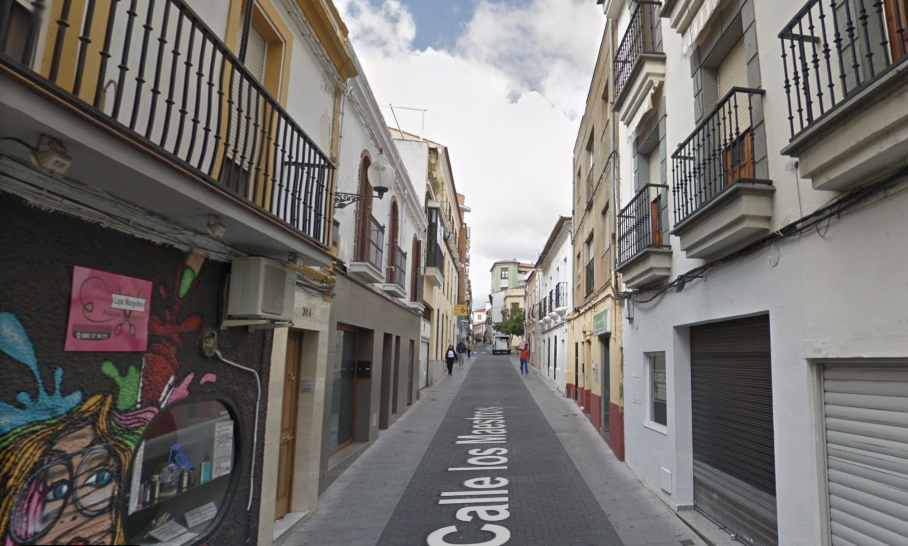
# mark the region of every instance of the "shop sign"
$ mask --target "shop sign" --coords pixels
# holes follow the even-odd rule
[[[461,317],[465,317],[469,314],[468,313],[467,305],[455,305],[454,308],[454,316]]]
[[[594,335],[601,335],[605,334],[610,333],[610,329],[609,310],[606,310],[594,316]]]
[[[74,266],[70,306],[65,345],[65,351],[118,352],[146,352],[148,343],[148,328],[151,304],[152,282],[78,266]]]

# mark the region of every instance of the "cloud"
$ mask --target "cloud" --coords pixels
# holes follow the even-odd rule
[[[351,24],[357,44],[357,50],[364,48],[373,49],[387,55],[405,54],[411,47],[416,35],[416,23],[408,9],[397,0],[385,0],[378,9],[366,0],[340,0],[334,3],[343,15],[345,21]]]
[[[456,186],[472,210],[465,219],[472,226],[471,279],[477,304],[488,298],[491,263],[504,259],[535,261],[559,215],[571,215],[572,191],[572,153],[605,22],[601,9],[589,0],[530,0],[520,5],[480,0],[456,45],[449,50],[428,48],[419,52],[412,47],[416,26],[408,9],[396,0],[386,0],[377,8],[365,0],[341,0],[336,3],[351,33],[351,40],[379,104],[427,108],[424,136],[449,147]],[[397,118],[404,131],[420,133],[422,121],[418,113],[396,109]],[[382,108],[387,121],[396,124],[389,108]]]

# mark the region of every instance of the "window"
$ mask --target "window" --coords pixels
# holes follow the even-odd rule
[[[508,279],[508,275],[509,273],[508,269],[502,269],[501,272],[501,279]]]
[[[27,40],[32,13],[23,5],[13,0],[9,18],[6,28],[6,38],[0,46],[0,53],[18,61],[22,61],[25,57]]]
[[[586,151],[588,156],[589,168],[591,172],[593,171],[595,154],[594,151],[594,140],[593,136],[595,132],[591,127],[591,133],[587,145]]]
[[[667,426],[667,413],[666,362],[664,353],[649,355],[651,399],[650,416],[650,421],[655,424],[663,426]]]
[[[159,542],[170,542],[189,532],[200,535],[211,529],[227,508],[226,504],[233,481],[231,477],[238,466],[236,445],[237,431],[234,414],[225,403],[218,400],[197,400],[172,406],[160,412],[147,429],[133,460],[131,480],[125,486],[129,488],[124,525],[129,544],[143,543],[149,534]],[[93,476],[101,476],[99,469],[109,468],[114,458],[105,446],[99,446],[83,457],[80,468],[96,472]],[[166,530],[162,527],[153,530],[152,521],[168,513],[173,520]]]

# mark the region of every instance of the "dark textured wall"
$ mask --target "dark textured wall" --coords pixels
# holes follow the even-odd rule
[[[230,267],[87,223],[67,215],[41,211],[8,194],[0,193],[0,492],[0,545],[9,546],[15,541],[7,541],[13,503],[29,477],[60,437],[86,426],[100,438],[116,445],[124,466],[114,478],[119,493],[126,484],[130,458],[148,421],[159,411],[162,386],[172,376],[177,389],[170,399],[220,392],[235,403],[243,436],[240,442],[241,459],[234,464],[236,491],[218,529],[204,539],[210,545],[227,546],[254,543],[257,531],[258,497],[247,514],[256,395],[253,375],[201,355],[200,335],[207,328],[216,328],[219,286]],[[74,264],[153,282],[148,353],[64,352],[64,347]],[[260,372],[263,388],[267,388],[272,335],[268,331],[251,333],[244,329],[219,331],[219,348],[225,357]],[[74,525],[70,534],[91,535],[90,544],[108,544],[124,542],[120,499],[119,495],[111,512]],[[256,497],[260,494],[261,444],[256,463]],[[264,403],[259,421],[260,437],[264,434]],[[64,534],[62,543],[76,537]]]

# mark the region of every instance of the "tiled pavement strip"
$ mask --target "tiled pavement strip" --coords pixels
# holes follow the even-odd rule
[[[510,469],[480,474],[508,478],[510,519],[500,522],[513,532],[508,544],[532,546],[646,544],[663,546],[702,545],[702,541],[634,476],[625,465],[617,460],[573,402],[562,397],[536,373],[521,377],[517,372],[517,359],[478,352],[466,367],[421,393],[422,399],[376,441],[320,498],[318,510],[286,544],[292,546],[414,546],[426,544],[426,536],[436,529],[457,524],[462,532],[446,536],[450,543],[483,543],[492,535],[474,532],[480,525],[457,522],[453,516],[458,506],[438,506],[441,491],[463,491],[461,482],[469,477],[460,472],[447,472],[447,468],[465,466],[467,448],[507,447]],[[508,425],[508,443],[500,446],[453,445],[456,436],[470,433],[468,418],[476,407],[502,406]]]

